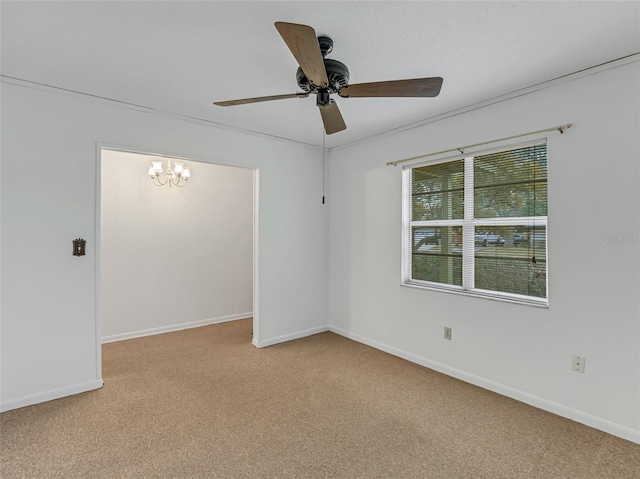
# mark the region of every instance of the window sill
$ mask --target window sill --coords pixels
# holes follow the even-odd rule
[[[449,288],[429,284],[413,282],[406,282],[402,281],[400,285],[404,287],[448,293],[497,301],[517,304],[547,309],[549,306],[547,298],[540,298],[539,300],[519,297],[515,295],[513,296],[506,296],[492,294],[491,292],[475,291],[470,291],[454,286]]]

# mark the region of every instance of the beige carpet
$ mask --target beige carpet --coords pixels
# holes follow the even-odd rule
[[[1,478],[14,478],[475,478],[640,478],[640,446],[434,372],[331,333],[325,333],[260,350],[250,345],[251,320],[233,322],[104,345],[103,356],[105,388],[99,390],[1,414]]]

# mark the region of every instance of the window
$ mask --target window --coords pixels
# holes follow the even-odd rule
[[[538,142],[513,149],[496,151],[406,168],[403,173],[403,284],[454,291],[543,305],[547,304],[547,152],[545,142]]]

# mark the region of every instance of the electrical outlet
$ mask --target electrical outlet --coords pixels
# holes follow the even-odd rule
[[[448,327],[444,327],[444,339],[448,340],[452,340],[452,328]]]
[[[586,358],[583,356],[573,355],[572,360],[572,370],[580,373],[584,373],[585,371],[585,366]]]

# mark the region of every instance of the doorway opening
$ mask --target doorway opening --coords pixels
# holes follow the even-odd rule
[[[259,333],[257,311],[258,170],[250,167],[224,165],[167,155],[154,154],[101,146],[98,157],[97,239],[97,305],[96,309],[98,352],[103,343],[253,317],[253,335],[246,340],[258,344]],[[178,161],[190,170],[190,177],[179,184],[163,183],[169,162],[174,166]],[[162,162],[161,182],[151,180],[151,162]],[[98,366],[101,378],[101,357]]]

